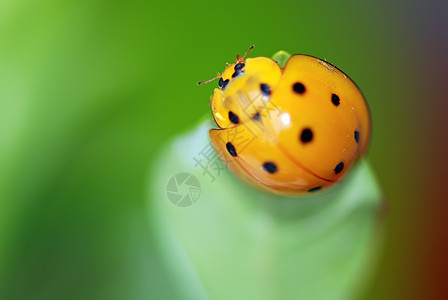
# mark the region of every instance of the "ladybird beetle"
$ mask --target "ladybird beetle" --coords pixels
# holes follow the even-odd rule
[[[368,148],[371,128],[369,109],[362,93],[353,81],[340,70],[331,64],[318,58],[302,54],[290,56],[285,65],[281,66],[276,60],[265,57],[245,58],[253,45],[243,57],[237,56],[236,62],[227,66],[222,74],[213,79],[219,79],[218,86],[214,91],[211,102],[211,106],[214,119],[219,129],[210,129],[210,138],[216,150],[235,173],[245,181],[273,192],[283,194],[298,194],[305,191],[314,192],[335,183]]]

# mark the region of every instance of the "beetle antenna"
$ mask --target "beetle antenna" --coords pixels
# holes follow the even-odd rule
[[[245,59],[247,55],[248,55],[251,50],[253,50],[254,46],[253,44],[242,57],[239,55],[237,55],[237,62],[244,62]]]
[[[253,45],[247,50],[248,51],[244,54],[243,59],[245,59],[248,54],[252,49],[253,51],[254,45]]]
[[[217,76],[209,80],[205,81],[198,82],[197,85],[202,85],[202,84],[211,82],[217,79],[222,77],[223,76],[219,73],[218,72]]]

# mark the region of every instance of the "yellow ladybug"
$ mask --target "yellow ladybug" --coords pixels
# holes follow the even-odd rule
[[[211,104],[214,119],[219,128],[210,130],[210,136],[214,147],[235,173],[244,180],[275,193],[288,194],[316,191],[337,181],[361,155],[366,152],[369,144],[371,128],[369,109],[363,95],[354,82],[339,69],[325,61],[308,55],[291,55],[283,68],[275,60],[265,57],[245,58],[251,47],[244,57],[238,56],[235,63],[229,64],[219,78],[219,88],[215,89]]]

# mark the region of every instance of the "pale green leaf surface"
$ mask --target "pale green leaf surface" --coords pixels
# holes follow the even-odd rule
[[[173,274],[173,282],[187,299],[350,299],[359,294],[372,272],[379,247],[378,212],[381,202],[381,194],[376,180],[367,162],[363,159],[355,165],[340,182],[321,192],[294,197],[288,197],[269,194],[253,189],[242,182],[227,168],[218,175],[214,170],[215,182],[195,163],[194,158],[200,158],[200,151],[210,145],[208,131],[214,124],[208,118],[190,131],[175,138],[162,150],[157,165],[151,173],[153,207],[152,226],[160,253]],[[188,207],[178,207],[169,201],[166,194],[166,186],[171,177],[182,172],[192,173],[201,183],[201,194],[197,202]]]
[[[277,61],[277,62],[282,68],[285,67],[286,63],[291,55],[288,52],[281,50],[277,52],[272,56],[273,61],[274,60]]]

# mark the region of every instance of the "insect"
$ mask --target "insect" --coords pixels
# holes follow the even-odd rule
[[[291,55],[283,68],[276,60],[266,57],[246,58],[253,45],[243,57],[237,56],[235,63],[227,65],[223,73],[208,82],[219,78],[218,87],[214,91],[211,101],[211,106],[214,119],[219,128],[210,130],[209,134],[214,147],[233,171],[242,179],[254,185],[275,193],[286,194],[295,194],[318,191],[337,182],[366,151],[369,145],[371,129],[370,113],[363,94],[352,80],[336,67],[318,58],[306,55]]]

